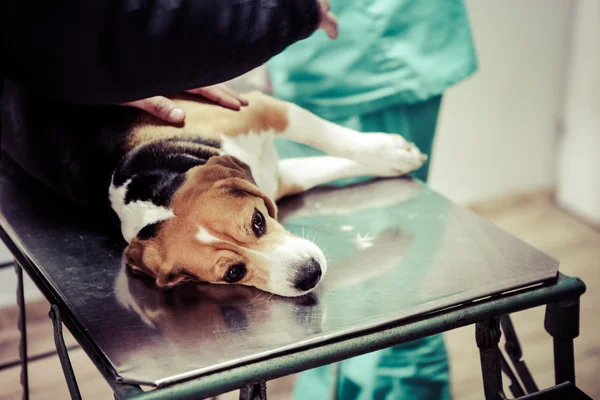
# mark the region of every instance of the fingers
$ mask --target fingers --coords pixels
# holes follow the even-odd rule
[[[335,16],[332,12],[329,11],[324,15],[319,28],[325,30],[327,34],[330,39],[337,39],[338,35],[338,25],[337,20]]]
[[[271,79],[269,72],[267,68],[264,68],[264,86],[263,90],[267,93],[269,94],[273,94],[274,93]]]
[[[224,91],[228,93],[233,97],[235,97],[239,102],[240,100],[241,105],[244,106],[248,105],[248,100],[242,95],[228,86],[227,86],[223,84],[219,85]]]
[[[325,30],[327,34],[330,39],[336,39],[338,36],[338,25],[337,20],[335,16],[330,9],[330,5],[328,0],[319,0],[319,2],[321,13],[321,21],[319,25],[319,29]]]
[[[185,119],[185,111],[170,99],[162,96],[156,96],[151,98],[120,104],[124,106],[134,107],[145,111],[167,123],[174,124],[182,124]],[[204,97],[220,105],[234,110],[238,110],[243,106],[248,105],[248,100],[232,89],[222,84],[207,87],[189,90],[187,92]]]
[[[168,98],[161,96],[157,96],[141,100],[122,104],[123,105],[137,108],[145,111],[167,123],[176,124],[180,124],[184,122],[185,118],[185,113],[183,109],[177,106],[177,104]]]
[[[201,88],[193,89],[186,92],[199,95],[223,106],[234,110],[238,110],[243,106],[249,105],[247,99],[232,89],[222,84]]]

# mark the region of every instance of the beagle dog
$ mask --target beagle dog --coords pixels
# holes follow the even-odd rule
[[[172,97],[186,112],[186,124],[174,127],[136,110],[115,110],[121,107],[78,109],[20,98],[17,105],[5,106],[3,121],[8,122],[15,137],[3,139],[3,150],[35,176],[62,193],[77,200],[83,196],[108,198],[110,206],[118,218],[122,235],[126,242],[125,261],[132,271],[150,276],[162,288],[171,287],[186,281],[201,281],[219,284],[242,284],[287,297],[301,296],[313,290],[321,280],[327,269],[326,257],[315,243],[287,232],[277,220],[277,200],[338,179],[362,176],[385,177],[401,176],[417,169],[426,161],[426,156],[400,135],[381,133],[361,133],[324,120],[293,104],[256,92],[246,95],[250,105],[236,111],[183,95]],[[312,146],[325,152],[328,156],[279,160],[274,143],[275,138],[287,139]],[[23,137],[30,137],[36,130],[35,145],[23,146]],[[39,116],[53,106],[52,117],[45,119]],[[49,156],[49,147],[60,147]]]

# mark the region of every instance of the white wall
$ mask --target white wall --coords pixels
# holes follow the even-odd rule
[[[586,220],[589,223],[600,226],[600,136],[600,2],[596,0],[577,0],[575,9],[573,34],[571,38],[571,45],[567,78],[567,89],[565,106],[564,133],[560,144],[557,199],[560,205]]]
[[[458,202],[475,201],[520,191],[555,186],[557,126],[563,101],[564,73],[567,56],[572,2],[548,0],[467,0],[479,58],[480,68],[476,75],[447,92],[442,107],[431,177],[431,186]]]

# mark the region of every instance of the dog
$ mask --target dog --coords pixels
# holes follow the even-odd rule
[[[72,200],[95,211],[108,200],[110,212],[117,216],[123,238],[127,243],[125,254],[126,263],[133,272],[150,276],[159,288],[168,288],[190,281],[247,285],[285,297],[303,296],[315,288],[327,271],[327,262],[322,250],[313,242],[291,234],[278,222],[276,201],[338,179],[366,176],[375,177],[397,177],[418,169],[427,159],[416,146],[397,134],[359,132],[324,120],[296,105],[256,92],[246,94],[250,104],[237,112],[184,94],[170,97],[186,112],[185,125],[169,125],[139,111],[116,106],[74,106],[51,101],[24,91],[15,85],[6,84],[2,115],[5,131],[2,142],[3,152],[38,180]],[[274,143],[275,138],[296,141],[324,151],[328,156],[279,160]]]

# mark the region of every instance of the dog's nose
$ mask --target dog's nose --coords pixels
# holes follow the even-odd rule
[[[310,261],[299,270],[295,280],[294,287],[299,290],[304,291],[310,290],[316,286],[320,279],[322,275],[322,271],[319,262],[313,258],[311,258]]]

